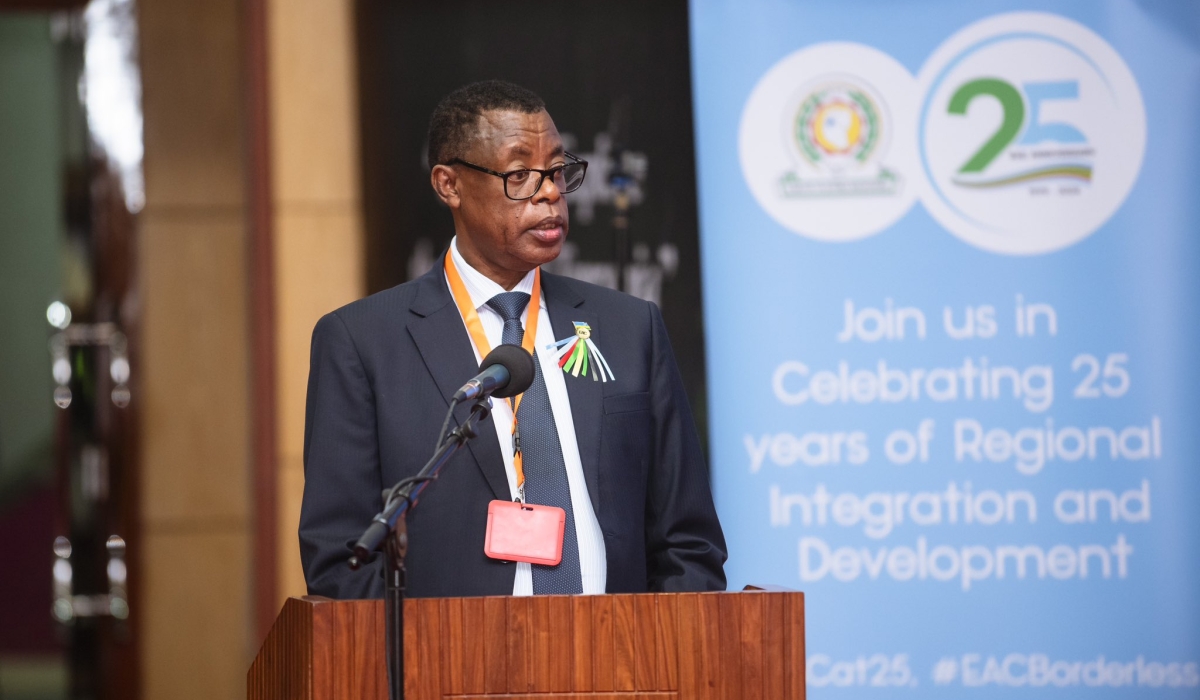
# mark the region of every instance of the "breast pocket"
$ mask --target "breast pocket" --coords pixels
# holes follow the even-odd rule
[[[626,494],[632,497],[629,503],[641,508],[642,485],[645,481],[652,459],[654,442],[650,395],[646,391],[605,397],[603,404],[603,430],[601,450],[604,464],[614,465],[621,475],[622,488]]]

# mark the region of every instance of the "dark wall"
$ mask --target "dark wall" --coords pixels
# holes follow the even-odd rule
[[[368,286],[372,292],[398,284],[427,269],[430,255],[442,251],[453,235],[451,216],[433,195],[423,157],[428,118],[438,100],[453,89],[478,79],[501,78],[526,86],[542,96],[560,132],[575,137],[575,153],[591,152],[596,134],[606,132],[629,151],[644,154],[648,167],[641,188],[645,199],[631,209],[628,250],[649,253],[649,267],[667,261],[659,299],[702,436],[706,426],[703,337],[686,0],[582,4],[458,1],[419,4],[380,0],[359,0],[357,8]],[[570,240],[584,263],[613,263],[615,246],[614,209],[609,203],[596,206],[590,224],[579,210],[577,193],[567,196],[571,206]],[[589,180],[599,171],[593,159]]]

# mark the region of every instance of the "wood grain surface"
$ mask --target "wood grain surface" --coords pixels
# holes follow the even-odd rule
[[[805,691],[804,600],[802,592],[757,591],[730,593],[411,599],[405,601],[405,700],[481,700],[488,698],[540,700],[632,700],[636,698],[664,700],[804,700]],[[339,601],[308,597],[288,599],[248,675],[249,700],[361,698],[387,700],[382,601]]]

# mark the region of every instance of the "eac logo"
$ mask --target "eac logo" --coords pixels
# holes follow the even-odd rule
[[[1145,115],[1141,95],[1128,67],[1106,41],[1076,22],[1046,13],[1011,13],[987,18],[958,31],[934,52],[915,79],[895,61],[875,48],[856,44],[822,44],[800,50],[776,64],[755,87],[743,113],[740,142],[743,171],[754,197],[775,220],[796,233],[823,240],[848,241],[878,233],[899,219],[917,198],[950,233],[979,248],[1005,254],[1041,254],[1064,248],[1089,236],[1119,208],[1137,179],[1145,146]],[[805,138],[846,145],[846,152],[863,152],[864,114],[872,116],[870,158],[832,160],[838,168],[820,167],[795,144]],[[780,124],[786,147],[779,148]],[[806,118],[807,132],[796,128]]]

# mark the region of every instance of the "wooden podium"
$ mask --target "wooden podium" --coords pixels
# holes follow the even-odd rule
[[[405,700],[630,700],[636,699],[679,700],[804,699],[805,687],[804,597],[798,592],[751,591],[736,593],[405,599]],[[248,673],[248,700],[387,700],[383,602],[375,600],[338,601],[312,596],[288,599]]]

